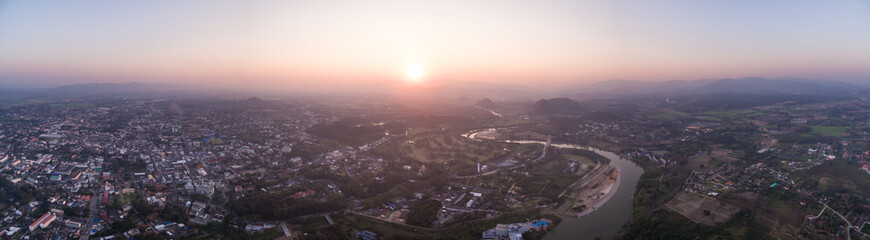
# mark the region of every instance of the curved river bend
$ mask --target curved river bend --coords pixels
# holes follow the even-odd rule
[[[643,169],[636,164],[621,157],[614,153],[594,148],[571,144],[551,144],[551,147],[590,150],[609,159],[611,165],[619,166],[620,172],[618,189],[609,200],[595,211],[579,218],[563,218],[561,223],[556,226],[553,232],[546,235],[544,240],[561,240],[608,239],[613,239],[625,223],[631,220],[632,214],[632,197]],[[509,140],[503,142],[523,144],[545,144],[545,141],[521,140]],[[473,139],[476,133],[470,133],[463,136]]]

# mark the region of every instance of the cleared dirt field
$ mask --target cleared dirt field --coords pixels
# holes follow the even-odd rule
[[[724,149],[716,149],[718,150],[713,150],[711,153],[711,157],[727,162],[731,162],[736,161],[744,155],[746,154],[744,152]]]
[[[727,222],[740,208],[732,205],[721,202],[711,198],[684,191],[676,195],[672,200],[665,204],[665,207],[686,217],[696,222],[711,226],[717,223]],[[709,214],[705,214],[705,210],[709,211]]]

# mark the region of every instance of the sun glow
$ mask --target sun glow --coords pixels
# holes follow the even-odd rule
[[[415,83],[420,81],[423,74],[423,67],[417,64],[412,64],[407,66],[405,72],[409,82]]]

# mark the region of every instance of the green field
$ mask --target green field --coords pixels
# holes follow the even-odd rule
[[[561,155],[568,159],[573,161],[577,161],[584,164],[590,165],[594,165],[596,164],[595,161],[587,157],[574,154],[567,153]]]
[[[413,140],[401,143],[399,149],[405,156],[416,159],[423,162],[435,162],[456,161],[469,164],[478,163],[490,163],[494,161],[502,160],[502,158],[514,153],[530,153],[536,148],[526,145],[518,145],[488,142],[477,142],[466,139],[456,134],[441,133],[415,137]]]
[[[832,161],[827,162],[821,166],[816,167],[805,171],[796,171],[791,175],[810,180],[819,182],[819,188],[823,190],[829,189],[838,190],[845,190],[858,193],[864,195],[870,195],[870,175],[861,170],[857,166],[849,164],[840,158]]]
[[[722,164],[722,161],[715,159],[710,156],[706,154],[701,154],[695,158],[690,161],[689,162],[687,166],[690,168],[694,170],[709,169],[713,169],[717,167]]]
[[[664,111],[662,112],[655,112],[657,113],[651,115],[650,117],[656,119],[660,119],[673,120],[685,117],[689,116],[688,115],[684,113],[676,111]]]
[[[810,125],[809,127],[813,130],[809,133],[812,134],[819,134],[831,136],[838,137],[842,136],[843,133],[850,129],[850,127],[846,126],[830,126],[814,125]]]
[[[505,134],[506,136],[505,140],[506,139],[522,139],[541,140],[545,140],[549,137],[548,136],[543,134],[527,130],[519,132]]]
[[[140,194],[139,191],[135,191],[134,193],[128,194],[118,194],[116,198],[116,202],[123,205],[139,198]]]
[[[754,112],[754,110],[750,108],[745,109],[726,110],[716,111],[712,111],[706,112],[702,115],[707,115],[717,119],[726,118],[735,118],[741,115],[744,115],[749,114]]]

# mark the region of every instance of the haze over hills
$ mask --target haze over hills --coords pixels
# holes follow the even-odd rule
[[[798,78],[778,78],[774,79],[755,77],[734,79],[706,79],[686,81],[679,80],[675,81],[653,82],[622,80],[612,80],[599,82],[587,85],[578,86],[561,92],[564,96],[580,98],[609,98],[658,96],[662,95],[673,96],[702,95],[735,93],[740,94],[818,94],[822,95],[864,92],[870,90],[867,86],[862,86],[848,83]]]
[[[96,83],[76,84],[60,86],[48,90],[53,93],[68,94],[101,95],[145,94],[193,92],[202,92],[215,90],[214,88],[179,84],[155,83],[150,83],[133,82],[129,83]]]
[[[576,99],[637,98],[661,96],[679,96],[729,94],[792,94],[833,95],[866,92],[870,91],[870,87],[848,83],[798,78],[780,78],[772,79],[755,77],[736,79],[711,79],[653,82],[626,80],[611,80],[567,87],[561,86],[529,86],[471,81],[457,81],[405,87],[384,85],[354,92],[345,91],[332,93],[320,92],[304,94],[309,96],[345,94],[358,95],[373,94],[403,98],[426,99],[458,99],[465,98],[477,100],[487,98],[493,101],[529,101],[543,98],[564,97]],[[165,83],[158,84],[138,83],[96,83],[67,85],[49,89],[50,92],[58,94],[105,95],[144,94],[183,94],[196,93],[229,94],[233,93],[248,94],[256,93],[250,91]]]

